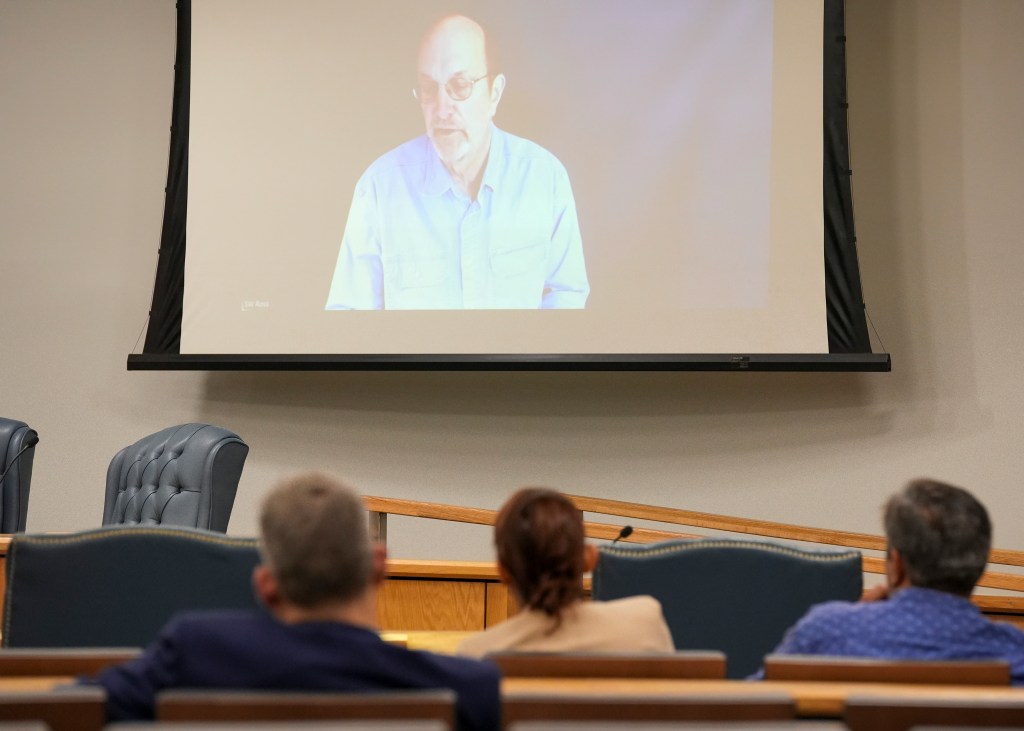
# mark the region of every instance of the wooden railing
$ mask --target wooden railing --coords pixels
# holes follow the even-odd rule
[[[386,542],[387,534],[387,515],[399,515],[490,526],[495,524],[497,510],[455,506],[444,504],[399,499],[364,496],[363,500],[370,514],[370,532],[379,539]],[[635,529],[631,535],[621,540],[630,542],[647,543],[678,538],[700,538],[700,535],[648,529]],[[587,522],[585,528],[587,537],[600,539],[615,540],[622,529],[621,525]]]
[[[755,536],[878,551],[885,551],[885,538],[876,535],[818,528],[719,515],[606,499],[569,495],[575,504],[585,512],[749,535]],[[364,501],[370,514],[371,530],[382,540],[386,540],[388,514],[493,526],[498,511],[400,499],[365,496]],[[1024,575],[987,570],[978,582],[978,586],[1024,593]],[[701,538],[698,534],[637,528],[624,541],[646,543],[678,538]],[[1024,551],[992,549],[989,564],[1024,567]],[[585,522],[587,537],[614,540],[621,531],[622,525]],[[876,556],[863,556],[863,568],[866,573],[885,574],[884,559]],[[1024,600],[1010,596],[1016,603]]]

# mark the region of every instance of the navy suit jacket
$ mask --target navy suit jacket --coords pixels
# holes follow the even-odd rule
[[[499,670],[491,663],[410,650],[388,644],[370,630],[337,622],[281,623],[264,611],[208,611],[184,613],[173,618],[138,659],[103,671],[95,681],[108,692],[108,720],[153,719],[157,692],[170,688],[218,688],[364,692],[382,690],[451,689],[457,693],[457,726],[467,731],[491,731],[500,727]]]

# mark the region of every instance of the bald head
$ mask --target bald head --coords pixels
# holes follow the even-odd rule
[[[483,28],[476,22],[466,16],[452,15],[441,19],[430,28],[424,36],[420,49],[419,58],[420,65],[437,55],[449,57],[457,55],[467,63],[475,61],[481,63],[483,73],[487,74],[492,72],[488,65],[488,57],[487,38]]]

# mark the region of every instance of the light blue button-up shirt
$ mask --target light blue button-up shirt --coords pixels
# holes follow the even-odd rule
[[[551,153],[536,144],[492,127],[491,147],[478,196],[474,201],[456,187],[427,136],[419,137],[383,155],[369,167],[357,184],[325,309],[499,309],[584,308],[589,291],[575,203],[566,169]]]

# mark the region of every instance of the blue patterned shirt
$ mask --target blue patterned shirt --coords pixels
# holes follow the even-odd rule
[[[888,600],[862,603],[828,602],[815,606],[789,630],[776,650],[775,654],[829,655],[911,660],[964,660],[1005,659],[1010,663],[1011,683],[1024,686],[1024,632],[1010,624],[988,620],[970,600],[944,592],[922,588],[910,587],[899,590]]]
[[[427,136],[421,136],[383,155],[368,168],[357,184],[325,309],[493,309],[584,308],[589,291],[575,202],[566,170],[553,154],[533,143],[492,127],[491,145],[478,196],[474,201],[456,187]]]

